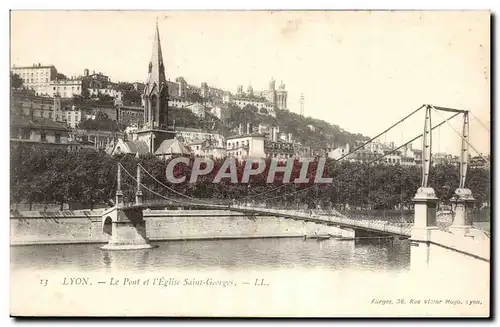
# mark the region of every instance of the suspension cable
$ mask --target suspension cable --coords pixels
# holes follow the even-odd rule
[[[150,189],[146,186],[144,184],[140,183],[140,186],[145,187],[143,188],[154,194],[166,200],[171,201],[177,202],[179,203],[183,203],[182,201],[169,198],[161,194]],[[131,177],[133,181],[135,181],[137,184],[137,179],[130,173],[125,168],[120,162],[119,164],[121,167],[129,177]]]
[[[462,134],[460,133],[447,121],[447,122],[450,127],[456,134],[460,136],[460,138],[464,141],[480,156],[487,164],[491,166],[490,162],[476,149],[475,148],[468,140],[464,138]],[[439,116],[442,117],[438,111],[431,105],[429,106],[434,109]]]
[[[142,168],[142,170],[146,172],[151,178],[162,186],[175,193],[186,198],[204,203],[206,204],[207,203],[203,200],[192,197],[179,192],[174,189],[171,188],[160,181],[156,178],[150,173],[139,163],[138,165]]]
[[[386,153],[382,156],[373,160],[372,160],[367,163],[368,165],[376,161],[378,161],[391,154],[403,147],[413,142],[423,136],[423,134],[420,134],[404,144]],[[312,185],[303,189],[298,190],[290,193],[265,199],[270,200],[287,196],[305,191],[310,189],[316,185]],[[459,112],[458,112],[453,115],[447,119],[432,127],[431,131],[439,127],[445,123],[446,122],[460,114]],[[363,167],[364,166],[361,166],[347,172],[352,173],[353,173]],[[345,172],[341,172],[343,173],[336,177],[339,177],[345,174]]]
[[[469,112],[473,117],[476,121],[478,121],[481,126],[489,132],[490,132],[490,129],[483,124],[481,120],[478,120],[480,119],[471,112],[473,111],[469,111]]]
[[[352,154],[358,150],[362,148],[390,130],[407,119],[411,116],[418,112],[420,110],[426,106],[422,104],[422,106],[416,109],[406,116],[398,121],[382,132],[376,135],[376,136],[365,142],[351,151],[334,160],[333,163],[336,162],[340,161],[346,157]],[[279,186],[277,186],[277,187],[261,193],[252,195],[248,195],[244,197],[240,198],[240,200],[244,200],[257,197],[273,192],[286,186],[288,184],[283,184]]]

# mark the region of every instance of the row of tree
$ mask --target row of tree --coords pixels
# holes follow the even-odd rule
[[[301,204],[310,206],[323,205],[348,206],[366,210],[384,208],[410,207],[413,198],[420,185],[421,172],[419,167],[390,166],[386,165],[369,165],[357,163],[326,161],[323,177],[333,177],[333,184],[316,184],[312,182],[316,173],[317,162],[311,163],[307,175],[309,183],[296,184],[292,183],[300,175],[300,162],[295,162],[291,176],[291,184],[283,184],[283,173],[277,173],[273,183],[266,183],[269,163],[261,174],[251,177],[248,184],[231,182],[228,178],[222,179],[220,183],[212,183],[222,164],[223,160],[216,160],[214,168],[210,174],[199,177],[196,183],[189,183],[192,165],[178,164],[174,173],[175,177],[186,176],[186,182],[172,185],[166,178],[166,168],[169,161],[162,161],[152,156],[138,158],[128,155],[112,157],[102,152],[69,152],[61,150],[46,150],[29,148],[21,146],[11,148],[11,203],[57,203],[61,204],[77,202],[86,204],[90,207],[96,204],[109,204],[115,198],[117,165],[119,161],[126,169],[122,174],[122,187],[126,201],[133,201],[137,183],[126,173],[128,172],[135,177],[136,167],[139,162],[154,178],[143,172],[143,184],[150,190],[169,198],[182,198],[177,192],[186,196],[214,201],[228,202],[237,201],[263,203],[288,206]],[[448,203],[459,183],[459,173],[457,167],[449,165],[433,166],[429,181],[442,203]],[[490,173],[488,169],[470,168],[467,177],[467,185],[472,191],[478,206],[490,200]],[[245,163],[237,163],[237,180],[241,180]],[[145,199],[158,199],[158,196],[143,188]],[[164,187],[160,183],[172,188],[175,192]]]

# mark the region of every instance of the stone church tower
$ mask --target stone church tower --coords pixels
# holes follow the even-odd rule
[[[151,59],[148,64],[148,72],[145,89],[143,94],[144,106],[144,125],[137,133],[137,140],[144,141],[148,144],[149,150],[153,154],[164,140],[175,138],[175,133],[172,131],[168,131],[168,88],[166,79],[159,34],[158,23],[156,23],[155,36],[153,42],[153,49]]]
[[[153,43],[153,50],[151,58],[148,65],[148,74],[145,89],[143,94],[145,107],[144,114],[144,123],[150,127],[162,127],[166,128],[167,124],[168,98],[168,93],[163,60],[160,41],[158,25],[156,25],[155,35]]]

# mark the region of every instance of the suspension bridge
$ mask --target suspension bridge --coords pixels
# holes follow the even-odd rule
[[[428,105],[423,105],[368,141],[364,142],[335,161],[339,161],[348,158],[381,136],[407,120],[421,110],[425,110],[424,127],[423,132],[400,145],[368,162],[370,164],[380,161],[422,137],[421,185],[414,198],[414,216],[413,223],[399,223],[369,219],[354,219],[344,215],[336,209],[319,206],[307,209],[289,208],[272,205],[273,199],[283,199],[292,195],[312,189],[315,185],[284,193],[279,191],[287,185],[283,184],[257,194],[249,195],[235,201],[230,199],[220,200],[196,198],[182,193],[163,183],[156,178],[141,165],[137,165],[135,174],[128,170],[119,162],[117,172],[117,185],[115,205],[102,213],[103,231],[109,235],[109,242],[102,248],[112,250],[150,248],[143,211],[149,209],[164,209],[175,208],[234,211],[250,215],[261,215],[284,218],[353,230],[356,237],[391,236],[409,238],[417,242],[432,242],[432,235],[439,235],[435,231],[446,233],[445,243],[456,243],[456,237],[467,239],[466,243],[479,235],[483,237],[484,233],[475,233],[467,210],[474,201],[471,191],[465,187],[470,148],[480,155],[485,162],[490,163],[473,146],[469,140],[469,111]],[[447,123],[461,139],[459,170],[460,177],[454,197],[450,200],[454,203],[453,223],[445,230],[438,228],[436,221],[438,199],[433,188],[429,186],[429,173],[432,166],[432,131]],[[124,201],[124,195],[121,182],[124,177],[131,179],[135,185],[135,202]],[[157,192],[143,182],[144,174],[163,187],[166,192]],[[439,113],[450,113],[453,114],[433,126],[431,117],[433,112]],[[451,126],[450,120],[462,114],[462,131],[459,132]],[[249,199],[265,199],[265,205]],[[479,250],[481,257],[490,257]],[[355,169],[344,173],[354,174]],[[465,250],[477,254],[477,250]],[[444,239],[440,235],[433,239]],[[448,237],[454,235],[453,240]]]

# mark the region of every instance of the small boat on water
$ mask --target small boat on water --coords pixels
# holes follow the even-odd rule
[[[319,240],[330,239],[331,237],[331,235],[327,234],[316,234],[314,235],[304,235],[304,239],[315,239]]]

